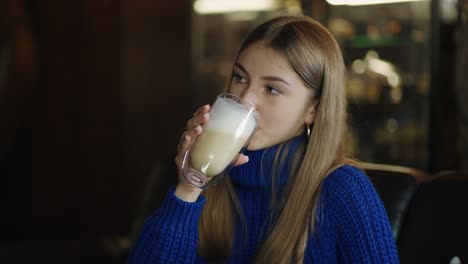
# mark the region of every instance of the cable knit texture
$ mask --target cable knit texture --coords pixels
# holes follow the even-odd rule
[[[337,169],[325,178],[321,191],[315,231],[309,237],[303,263],[398,263],[396,247],[386,212],[380,199],[367,177],[355,167],[346,165]],[[205,201],[203,195],[194,203],[185,202],[174,196],[174,187],[168,194],[160,209],[146,220],[139,238],[136,242],[129,257],[129,263],[205,263],[204,259],[197,255],[198,237],[198,223]],[[232,253],[228,263],[251,263],[259,247],[266,237],[272,221],[270,204],[273,161],[279,145],[262,150],[245,152],[249,157],[249,163],[232,169],[230,175],[246,219],[247,239],[243,236],[243,227],[237,222]],[[283,166],[277,169],[276,178],[278,198],[281,199],[282,189],[288,182],[291,158],[300,143],[306,139],[303,135],[290,140],[290,147],[285,149],[287,158]]]

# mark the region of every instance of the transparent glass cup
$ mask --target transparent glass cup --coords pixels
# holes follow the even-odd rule
[[[240,97],[230,94],[225,93],[218,96],[211,108],[209,121],[204,124],[202,133],[192,141],[192,143],[184,154],[181,169],[183,177],[192,185],[202,189],[206,189],[222,179],[225,173],[229,171],[236,162],[249,143],[252,136],[255,132],[257,128],[257,114],[254,107]]]

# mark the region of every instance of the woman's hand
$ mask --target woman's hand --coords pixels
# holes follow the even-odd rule
[[[188,202],[195,202],[198,198],[202,190],[192,185],[183,177],[182,172],[182,162],[185,154],[195,137],[201,134],[202,130],[203,130],[202,125],[209,120],[209,114],[210,106],[206,105],[201,107],[194,113],[192,118],[188,120],[185,132],[183,133],[180,141],[178,147],[178,153],[175,158],[175,162],[177,166],[179,183],[176,187],[175,194],[178,198]]]
[[[182,162],[185,154],[192,142],[196,137],[202,133],[203,129],[202,125],[209,121],[209,117],[210,105],[206,105],[201,107],[194,113],[192,118],[187,122],[187,126],[185,131],[182,135],[180,142],[178,146],[178,153],[175,159],[176,164],[178,169],[178,176],[179,182],[176,187],[175,194],[178,198],[188,202],[193,202],[197,200],[202,191],[201,189],[194,186],[187,182],[187,180],[183,177],[182,172]],[[242,154],[234,165],[234,166],[238,166],[244,164],[248,162],[248,157]]]

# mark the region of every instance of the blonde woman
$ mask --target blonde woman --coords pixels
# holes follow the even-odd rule
[[[179,184],[169,192],[161,208],[145,222],[141,235],[128,258],[130,263],[378,263],[398,263],[397,251],[385,210],[376,192],[364,174],[343,157],[342,146],[347,114],[345,83],[345,68],[339,47],[330,33],[318,23],[307,17],[279,17],[257,27],[248,35],[237,55],[228,92],[240,96],[255,106],[259,115],[258,128],[244,155],[223,181],[204,192],[190,185],[179,174]],[[194,137],[202,133],[202,126],[209,118],[210,105],[200,108],[188,122],[187,130],[182,137],[176,162],[180,168],[180,159]]]

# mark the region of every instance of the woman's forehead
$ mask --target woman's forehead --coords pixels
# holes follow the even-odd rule
[[[238,63],[245,67],[247,71],[269,72],[271,74],[275,73],[278,74],[295,74],[281,53],[274,49],[260,42],[251,44],[247,47],[240,53],[236,63]]]

